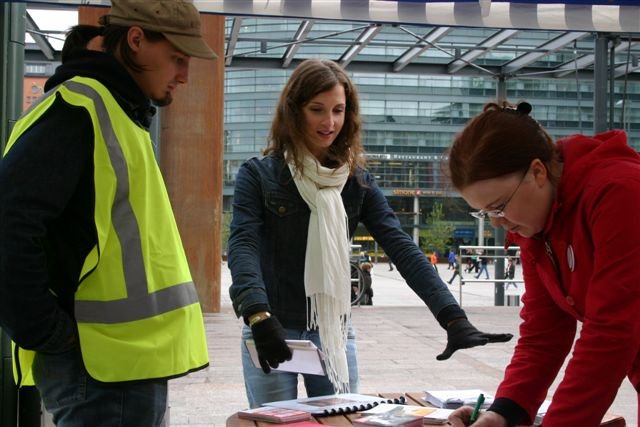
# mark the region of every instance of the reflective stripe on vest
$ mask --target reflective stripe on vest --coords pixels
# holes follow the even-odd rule
[[[106,87],[92,78],[75,77],[50,91],[16,122],[7,145],[7,152],[30,127],[34,125],[59,97],[66,103],[86,110],[92,123],[94,136],[93,161],[95,198],[94,217],[97,242],[87,255],[79,275],[74,305],[82,358],[90,377],[103,382],[115,382],[177,377],[208,366],[208,353],[202,313],[166,188],[153,151],[149,132],[136,125],[120,106]],[[24,385],[33,385],[32,365],[35,352],[17,348],[18,357],[14,358],[14,378],[20,368]]]
[[[77,300],[75,304],[75,313],[77,322],[96,323],[118,323],[138,320],[161,314],[198,302],[198,296],[193,282],[182,283],[149,294],[139,233],[140,228],[128,198],[129,192],[128,184],[129,180],[126,160],[116,136],[106,107],[100,94],[90,86],[73,81],[68,81],[62,85],[72,91],[90,98],[94,103],[102,133],[117,180],[116,193],[112,215],[113,225],[121,241],[123,266],[128,298],[110,301],[95,301]]]

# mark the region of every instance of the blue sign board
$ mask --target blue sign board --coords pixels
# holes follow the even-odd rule
[[[454,231],[454,238],[458,238],[467,239],[474,238],[476,233],[474,228],[456,228]]]

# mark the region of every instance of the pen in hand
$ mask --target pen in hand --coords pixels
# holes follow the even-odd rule
[[[470,419],[470,425],[474,423],[478,418],[480,409],[483,403],[484,403],[485,397],[483,393],[480,393],[477,400],[475,407]]]

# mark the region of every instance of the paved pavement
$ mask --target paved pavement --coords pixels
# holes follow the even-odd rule
[[[480,388],[492,393],[502,378],[503,371],[510,358],[518,333],[519,307],[511,306],[494,307],[494,285],[486,283],[466,283],[461,294],[458,284],[451,285],[451,291],[462,304],[473,324],[481,330],[489,332],[512,332],[516,337],[509,343],[491,345],[457,352],[449,361],[439,362],[434,359],[445,347],[447,337],[423,303],[404,282],[396,270],[390,272],[386,263],[376,264],[372,272],[374,295],[373,306],[355,307],[352,312],[353,322],[357,332],[361,393],[419,391],[431,388]],[[228,270],[223,264],[222,273],[222,312],[205,315],[211,364],[210,368],[170,382],[169,409],[169,422],[172,427],[224,426],[226,418],[234,412],[247,407],[240,360],[240,339],[241,321],[235,318],[226,290],[231,282]],[[624,415],[629,426],[638,426],[636,393],[629,382],[625,380],[610,411]],[[441,277],[448,280],[452,274],[444,264],[438,266]],[[509,294],[517,294],[522,289],[520,284],[518,291],[510,290]],[[557,380],[552,386],[551,393],[557,385]],[[300,387],[300,397],[305,395]]]

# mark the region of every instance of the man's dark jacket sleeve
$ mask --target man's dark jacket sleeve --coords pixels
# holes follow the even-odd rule
[[[62,352],[74,341],[75,333],[73,317],[73,295],[78,285],[78,277],[84,258],[95,242],[95,226],[91,227],[93,212],[93,130],[88,112],[81,108],[70,106],[59,97],[50,109],[29,129],[25,132],[0,162],[0,326],[20,347],[45,352]]]

